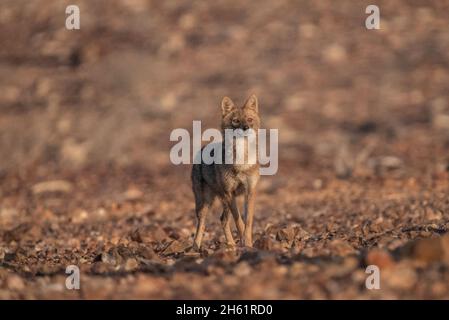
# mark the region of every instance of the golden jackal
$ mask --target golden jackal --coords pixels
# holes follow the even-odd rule
[[[260,176],[257,152],[248,155],[248,145],[245,143],[244,152],[248,159],[246,163],[216,163],[206,164],[202,159],[200,164],[193,164],[191,176],[196,208],[197,226],[194,242],[195,249],[200,248],[205,228],[206,215],[217,197],[221,200],[223,207],[221,218],[227,245],[234,247],[235,245],[230,226],[232,214],[240,236],[240,245],[252,247],[252,228],[254,212],[256,186]],[[230,98],[224,97],[221,104],[222,112],[222,122],[221,129],[223,138],[226,131],[240,129],[241,132],[257,131],[260,127],[260,121],[257,98],[252,94],[241,108],[235,106]],[[245,199],[244,212],[245,223],[240,214],[236,201],[236,196],[244,195]],[[228,147],[223,140],[221,144],[222,158],[224,160]],[[230,147],[235,151],[234,138]],[[255,142],[257,150],[257,138]],[[257,159],[248,160],[252,157]]]

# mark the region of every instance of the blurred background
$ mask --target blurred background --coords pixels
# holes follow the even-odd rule
[[[448,170],[449,126],[449,0],[346,1],[238,0],[193,1],[121,0],[1,0],[0,5],[0,298],[104,298],[323,299],[360,298],[449,298],[449,240],[441,234],[449,230]],[[202,120],[203,129],[220,125],[220,101],[225,94],[241,105],[252,92],[258,96],[264,129],[279,129],[279,173],[260,179],[255,218],[255,252],[227,251],[216,208],[208,223],[201,257],[189,251],[195,224],[189,165],[175,166],[169,162],[170,134],[174,128],[192,129],[192,120]],[[69,263],[81,267],[83,282],[79,291],[66,290],[64,270]],[[377,264],[382,270],[381,290],[365,289],[365,265]],[[65,8],[76,3],[81,11],[81,30],[67,30]],[[366,9],[371,3],[380,7],[380,30],[365,29]]]
[[[75,1],[81,12],[81,29],[69,31],[65,27],[65,8],[74,1],[27,0],[3,0],[0,5],[0,170],[8,172],[44,166],[61,169],[78,169],[86,166],[108,164],[123,166],[169,166],[169,134],[174,127],[191,128],[192,120],[202,119],[204,127],[216,127],[219,123],[219,104],[223,95],[228,95],[241,104],[250,92],[258,95],[265,127],[280,129],[281,160],[304,168],[316,162],[323,168],[334,168],[336,159],[361,152],[367,145],[374,154],[398,157],[414,169],[423,170],[426,165],[444,160],[444,154],[437,152],[448,145],[449,114],[448,109],[449,52],[448,1],[380,1],[376,3],[381,9],[381,30],[366,30],[365,25],[367,1],[261,1],[256,2],[226,1],[153,1],[149,0]]]

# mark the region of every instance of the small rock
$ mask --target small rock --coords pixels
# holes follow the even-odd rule
[[[18,210],[14,208],[7,208],[4,207],[0,208],[0,218],[3,219],[10,219],[14,218],[18,216]]]
[[[410,290],[416,285],[417,279],[417,275],[414,269],[410,267],[404,266],[400,266],[395,268],[385,270],[382,274],[381,288],[383,283],[384,283],[389,287],[393,289],[400,290]]]
[[[426,215],[426,218],[429,220],[434,220],[438,221],[442,219],[443,217],[443,215],[441,211],[439,210],[435,210],[429,207],[427,207],[425,211]]]
[[[8,208],[0,207],[0,221],[5,225],[13,223],[17,218],[19,216],[19,212],[17,209],[13,208]]]
[[[187,249],[192,246],[190,239],[184,239],[182,240],[173,240],[167,247],[163,252],[164,255],[168,255],[173,254],[184,252]]]
[[[3,235],[3,239],[5,242],[18,241],[22,238],[24,234],[28,232],[31,228],[31,225],[27,223],[23,223],[10,230],[5,231]]]
[[[332,44],[323,50],[323,58],[327,61],[331,63],[339,63],[345,61],[347,57],[347,53],[345,48],[341,45],[337,44]]]
[[[434,114],[432,118],[432,124],[435,128],[440,129],[448,130],[449,128],[449,114]]]
[[[53,180],[51,181],[47,181],[38,183],[34,185],[33,184],[32,190],[33,194],[38,195],[40,195],[46,193],[69,193],[73,190],[73,186],[70,182],[63,180]]]
[[[157,255],[151,247],[144,245],[140,245],[136,251],[136,253],[137,255],[149,260],[155,259],[159,259]]]
[[[108,252],[103,252],[101,255],[101,261],[105,263],[110,265],[117,266],[121,264],[127,258],[132,257],[132,252],[127,248],[122,245],[119,245],[119,246],[111,248]]]
[[[396,264],[395,263],[391,255],[386,251],[378,249],[373,249],[368,252],[365,258],[365,264],[368,265],[375,265],[381,269],[384,269],[392,267]]]
[[[319,179],[315,179],[312,184],[314,189],[317,190],[318,190],[322,189],[323,185],[323,180]]]
[[[295,234],[296,239],[304,241],[307,241],[311,237],[309,232],[308,232],[301,227],[300,226],[297,226],[295,227],[296,231],[296,236]]]
[[[197,23],[197,20],[195,16],[191,13],[185,13],[179,20],[179,25],[182,29],[187,30],[194,28]]]
[[[272,249],[273,247],[273,241],[270,236],[265,234],[266,235],[263,235],[255,241],[254,246],[256,248],[262,250],[266,250],[268,251]]]
[[[158,226],[153,226],[155,227],[150,228],[148,232],[148,240],[153,241],[160,242],[167,239],[168,237],[168,235],[162,227]]]
[[[448,106],[447,99],[443,97],[438,97],[431,102],[432,114],[432,124],[435,128],[439,129],[443,129],[445,130],[449,129],[449,119]]]
[[[17,87],[11,86],[7,86],[3,85],[2,88],[2,103],[15,103],[20,99],[21,93],[20,89]]]
[[[125,200],[131,201],[135,201],[140,199],[143,197],[144,193],[139,189],[135,187],[130,187],[123,195]]]
[[[130,239],[137,242],[142,243],[147,243],[147,244],[155,242],[161,242],[169,238],[167,234],[164,230],[164,229],[158,226],[150,226],[152,227],[144,228],[137,228],[130,232],[129,235]]]
[[[131,240],[133,241],[140,242],[138,243],[144,242],[142,238],[142,237],[141,233],[139,229],[134,229],[136,230],[131,231],[129,235]]]
[[[249,276],[251,272],[251,268],[247,262],[244,261],[237,264],[234,269],[234,273],[236,276],[243,277]]]
[[[394,252],[402,259],[409,259],[418,261],[426,264],[431,263],[436,263],[440,262],[444,263],[449,264],[449,234],[445,234],[445,235],[441,237],[427,238],[420,239],[413,241],[407,243],[397,248]]]
[[[136,259],[134,258],[130,258],[125,261],[124,269],[127,271],[133,271],[137,269],[139,265]]]
[[[353,157],[349,152],[347,147],[346,146],[342,146],[339,150],[335,158],[334,163],[334,167],[337,178],[344,179],[350,178],[352,174],[354,169],[354,161]]]
[[[87,211],[82,209],[77,209],[73,214],[72,218],[72,222],[76,224],[79,224],[84,222],[88,219],[89,215]]]
[[[101,261],[96,261],[98,262],[93,263],[91,267],[91,270],[93,274],[104,274],[109,272],[114,271],[114,269],[112,265]]]
[[[101,261],[106,264],[111,265],[117,265],[118,263],[117,259],[114,256],[114,255],[107,253],[102,253],[101,256]]]
[[[441,238],[429,238],[425,239],[421,239],[414,242],[412,249],[412,258],[424,262],[429,263],[438,262],[444,260],[445,250],[442,244]]]
[[[12,274],[13,275],[9,275],[7,279],[7,285],[10,290],[15,290],[19,291],[24,289],[25,287],[25,285],[22,279],[18,275]]]
[[[192,251],[190,252],[186,252],[185,251],[184,256],[189,257],[200,257],[201,255],[201,253],[200,252],[196,252]]]
[[[396,157],[392,156],[386,156],[381,158],[380,159],[380,165],[388,169],[396,169],[401,167],[403,163],[404,162],[400,159]]]
[[[403,161],[399,158],[392,156],[384,156],[382,157],[372,158],[368,160],[368,165],[377,173],[381,173],[385,171],[394,170],[395,170],[399,169],[403,167]]]
[[[75,167],[79,167],[83,165],[87,161],[88,157],[88,146],[85,142],[81,143],[70,138],[63,142],[60,153],[61,153],[61,159],[62,161]]]
[[[285,241],[289,243],[290,243],[294,240],[296,232],[295,228],[292,227],[292,226],[288,226],[279,230],[276,236],[277,240],[280,241]]]
[[[346,241],[339,239],[334,239],[336,240],[332,240],[329,244],[330,251],[335,255],[341,256],[345,256],[356,253],[356,251],[353,246],[352,246]]]

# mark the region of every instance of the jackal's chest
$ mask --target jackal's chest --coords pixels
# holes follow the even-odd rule
[[[233,177],[229,179],[231,183],[228,185],[229,189],[228,191],[229,191],[235,195],[239,195],[244,194],[249,187],[249,184],[247,178],[243,176],[238,175],[234,175]]]
[[[233,164],[233,167],[238,171],[245,171],[252,168],[253,166],[257,164],[258,157],[257,156],[257,142],[254,138],[250,138],[246,136],[239,136],[235,138],[232,144],[227,144],[224,149],[225,163],[229,164]]]
[[[253,170],[249,171],[239,171],[235,168],[227,175],[226,179],[227,183],[226,182],[227,191],[235,195],[239,195],[243,194],[249,190],[254,188],[258,182],[259,176],[258,174],[253,172]]]

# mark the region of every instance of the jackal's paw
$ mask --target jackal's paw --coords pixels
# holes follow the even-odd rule
[[[189,251],[194,252],[201,252],[201,245],[197,244],[198,243],[193,243],[191,247],[190,246]]]
[[[253,248],[253,245],[252,240],[246,240],[248,239],[244,240],[241,242],[241,246],[247,248]]]
[[[234,251],[236,250],[236,246],[235,242],[228,242],[224,244],[224,248],[228,251]]]
[[[236,250],[239,255],[243,255],[250,254],[250,255],[256,253],[257,253],[258,250],[254,248],[250,247],[242,246],[238,246],[240,247],[236,247]]]

